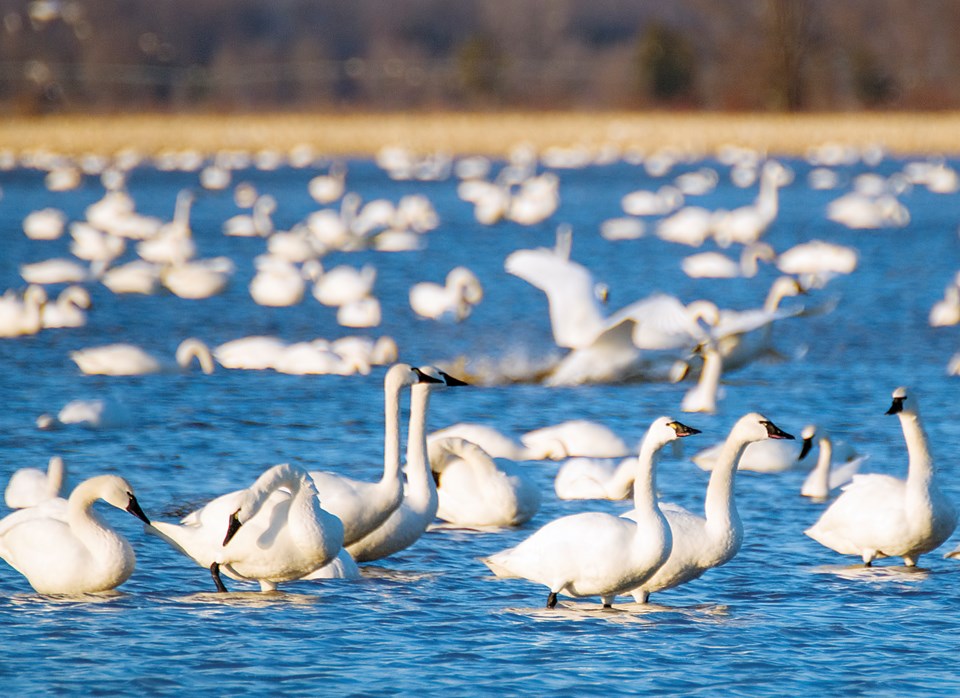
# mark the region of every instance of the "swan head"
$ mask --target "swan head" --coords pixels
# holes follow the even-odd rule
[[[443,382],[437,377],[429,376],[419,369],[404,363],[396,363],[387,372],[384,379],[385,390],[398,390],[404,387],[411,386],[423,382],[436,383]]]
[[[918,412],[916,401],[908,391],[906,387],[901,386],[894,390],[892,394],[892,404],[886,413],[887,415],[900,414],[911,414],[916,415]]]
[[[797,460],[803,460],[811,450],[813,445],[813,441],[816,435],[816,427],[813,425],[806,425],[801,432],[802,443],[801,450]]]
[[[782,430],[764,416],[758,413],[754,412],[745,415],[738,420],[731,432],[731,436],[735,436],[746,442],[760,441],[768,438],[773,439],[785,439],[794,440],[794,436]]]
[[[432,366],[423,366],[423,367],[413,369],[422,377],[419,383],[442,384],[447,387],[464,386],[471,384],[456,378],[437,368]]]
[[[701,433],[701,431],[680,422],[668,416],[662,416],[653,422],[649,428],[645,439],[655,439],[657,443],[664,445],[672,441],[692,435]]]
[[[143,511],[134,494],[133,489],[125,479],[114,475],[104,475],[93,478],[85,483],[89,487],[93,487],[99,497],[110,504],[135,516],[149,526],[150,521]]]

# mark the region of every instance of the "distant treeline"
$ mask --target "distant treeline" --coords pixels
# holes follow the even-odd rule
[[[535,109],[655,109],[801,111],[877,109],[927,110],[960,109],[960,2],[953,0],[406,0],[0,0],[0,115],[92,111],[181,110],[256,111],[260,110]]]

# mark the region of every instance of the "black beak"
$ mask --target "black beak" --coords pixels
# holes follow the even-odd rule
[[[771,422],[767,421],[762,422],[768,433],[768,437],[774,439],[787,439],[792,440],[796,437],[783,431]]]
[[[701,433],[701,430],[688,426],[679,422],[674,421],[669,424],[675,431],[678,437],[685,437]]]
[[[443,381],[448,387],[461,386],[467,386],[471,384],[456,378],[442,371],[440,371]]]
[[[811,451],[813,443],[813,438],[804,438],[798,460],[803,460],[808,454]]]
[[[135,516],[148,525],[150,525],[150,521],[141,508],[136,498],[133,494],[128,493],[129,495],[129,502],[126,511]]]
[[[222,546],[225,547],[239,530],[242,524],[237,517],[237,512],[231,515],[228,525],[227,531],[223,541]]]
[[[901,413],[903,409],[904,397],[894,397],[890,408],[886,412],[885,414],[890,415]]]
[[[435,378],[425,373],[418,368],[414,367],[413,371],[418,375],[420,383],[432,383],[437,384],[445,382],[440,379]]]

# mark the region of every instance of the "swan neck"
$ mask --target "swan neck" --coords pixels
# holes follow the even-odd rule
[[[411,389],[411,411],[407,443],[407,465],[406,469],[408,488],[407,499],[412,498],[418,502],[431,501],[437,498],[436,487],[431,473],[427,456],[426,422],[431,390],[426,384],[416,384]]]
[[[400,398],[401,386],[388,386],[384,394],[385,406],[384,461],[384,470],[381,482],[395,481],[399,478],[400,466]]]
[[[739,527],[740,521],[735,502],[734,482],[737,465],[748,443],[740,439],[728,437],[723,445],[713,468],[707,487],[705,501],[705,516],[710,527],[718,527],[727,530]]]
[[[657,508],[656,489],[656,477],[655,472],[659,454],[659,444],[651,444],[647,438],[641,446],[634,471],[634,508],[639,512],[649,512]]]
[[[899,416],[908,452],[909,459],[907,483],[925,488],[931,483],[934,474],[932,460],[929,450],[927,439],[918,416],[910,413],[900,413]]]

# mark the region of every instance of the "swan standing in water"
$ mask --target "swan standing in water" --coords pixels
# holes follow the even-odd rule
[[[616,596],[646,581],[669,557],[672,545],[671,532],[656,500],[655,468],[658,452],[668,443],[699,432],[668,417],[661,417],[651,425],[640,447],[634,492],[634,520],[599,512],[588,512],[562,517],[547,524],[521,543],[482,560],[498,577],[527,579],[547,586],[550,590],[546,604],[549,609],[556,606],[558,593],[573,597],[600,596],[605,607],[609,607]]]
[[[73,491],[68,499],[55,498],[36,506],[18,510],[0,521],[0,557],[26,577],[31,586],[40,594],[81,594],[112,590],[127,580],[135,569],[135,554],[129,542],[99,518],[93,508],[93,503],[100,499],[149,523],[127,481],[115,475],[101,475],[82,482]]]
[[[748,444],[738,462],[737,470],[764,473],[777,473],[797,469],[811,450],[816,433],[816,426],[807,424],[802,430],[800,444],[786,440],[764,440]],[[720,442],[693,455],[691,459],[697,466],[706,471],[713,470],[724,448],[724,442]]]
[[[840,496],[805,533],[821,544],[841,554],[860,556],[867,567],[876,559],[887,557],[902,557],[906,566],[915,566],[922,554],[933,550],[947,540],[957,526],[957,511],[936,485],[934,465],[920,420],[916,398],[903,386],[893,391],[893,402],[887,413],[899,416],[909,456],[907,480],[881,474],[856,475]]]
[[[407,443],[406,482],[402,502],[388,517],[384,523],[356,542],[346,547],[351,556],[358,562],[377,560],[405,549],[416,542],[435,518],[438,506],[438,495],[428,459],[426,437],[426,423],[431,390],[441,386],[460,386],[468,384],[432,367],[424,367],[422,371],[439,380],[434,382],[419,382],[411,387],[411,404]]]
[[[62,457],[54,456],[49,459],[47,470],[43,471],[36,468],[21,468],[15,471],[8,482],[4,495],[5,503],[9,509],[21,509],[36,506],[48,500],[59,497],[66,475],[66,469]]]
[[[400,472],[400,395],[403,388],[420,384],[441,383],[442,379],[434,377],[417,368],[404,364],[395,364],[387,372],[384,378],[384,448],[383,475],[378,482],[361,481],[331,472],[311,471],[310,475],[326,509],[339,518],[344,525],[344,546],[349,547],[382,525],[403,500],[403,488]],[[411,414],[411,422],[416,416]]]
[[[826,501],[831,491],[847,483],[852,479],[867,456],[856,456],[851,453],[849,458],[835,465],[833,461],[835,448],[828,434],[821,434],[818,440],[819,453],[816,465],[810,472],[804,482],[801,489],[801,495],[809,497],[818,502]]]
[[[660,507],[671,531],[673,545],[668,558],[647,580],[628,591],[638,603],[646,603],[651,593],[672,588],[697,578],[710,568],[721,566],[733,558],[739,550],[743,539],[743,527],[736,508],[734,489],[734,480],[738,462],[748,444],[767,439],[794,439],[760,414],[751,412],[739,419],[729,433],[710,478],[706,491],[703,518],[675,504],[661,503]],[[650,498],[656,495],[651,482],[637,479],[634,498]],[[637,520],[638,516],[634,510],[623,515],[626,519]]]
[[[339,519],[322,508],[310,478],[306,473],[288,464],[280,464],[267,469],[250,487],[223,495],[183,518],[179,525],[155,521],[149,529],[200,565],[209,569],[219,592],[227,591],[220,577],[220,571],[233,579],[259,582],[262,591],[274,591],[278,584],[300,579],[335,559],[342,547],[343,527]]]
[[[489,527],[520,525],[533,517],[540,508],[541,494],[535,483],[514,463],[501,459],[496,461],[476,444],[461,438],[449,437],[430,441],[428,447],[429,462],[436,484],[438,496],[437,518],[461,526]]]

